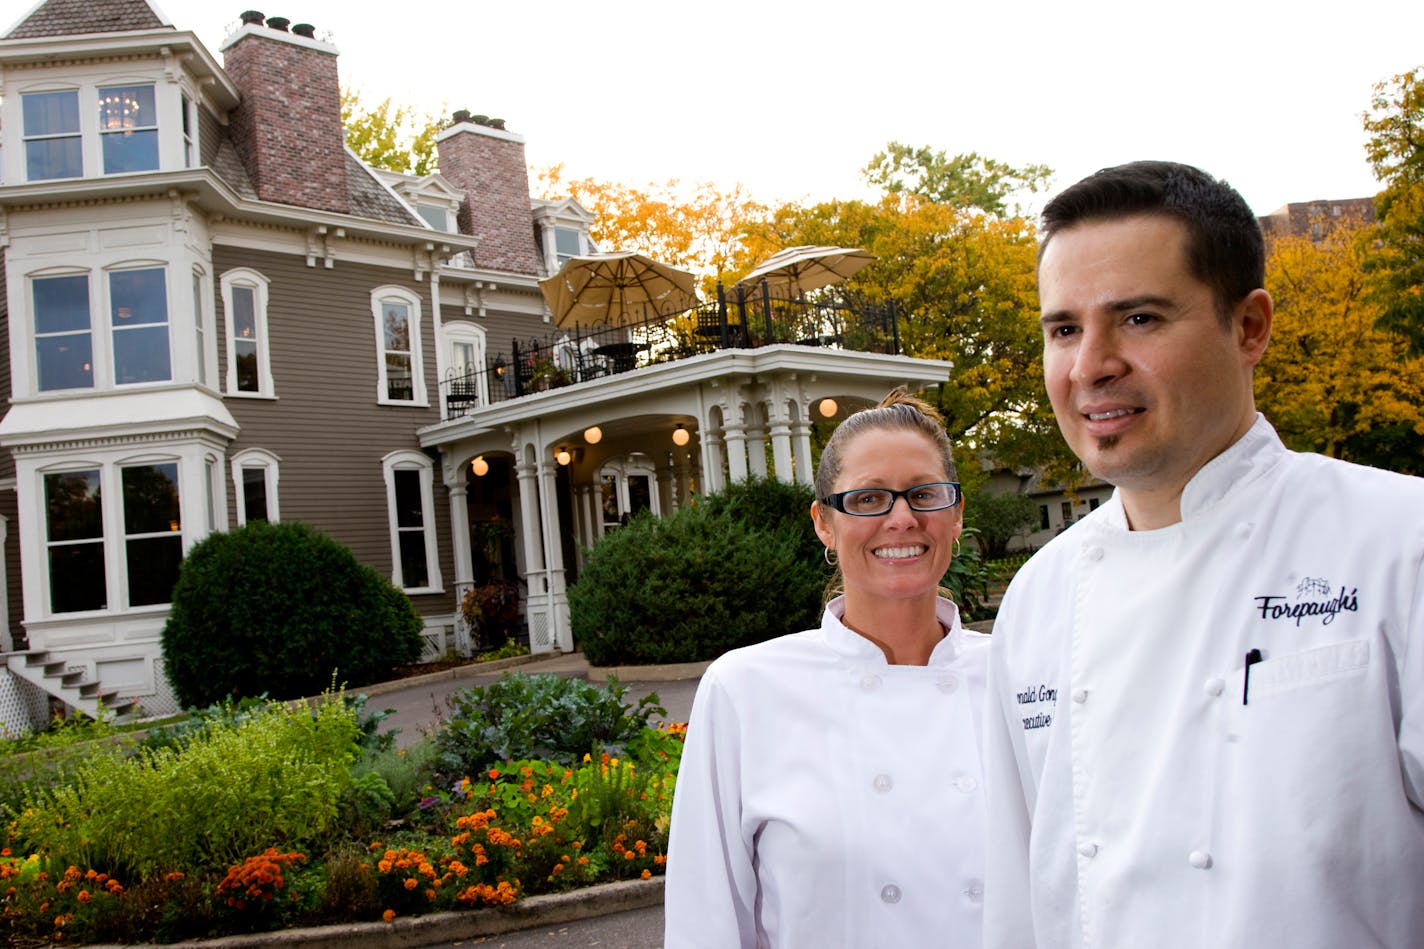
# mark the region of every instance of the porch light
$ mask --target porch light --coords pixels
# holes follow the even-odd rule
[[[682,423],[677,423],[672,435],[672,441],[679,447],[687,445],[690,439],[690,434],[684,427]]]
[[[474,475],[478,477],[482,477],[488,473],[489,469],[488,462],[484,459],[483,454],[473,459],[471,463],[471,469]]]
[[[501,377],[504,375],[506,368],[506,364],[502,354],[497,355],[493,364],[494,373],[497,377]]]
[[[825,418],[830,418],[836,415],[838,411],[838,404],[833,398],[826,398],[821,400],[818,406],[819,413]]]
[[[597,444],[601,439],[603,435],[600,427],[596,425],[590,427],[584,431],[583,436],[587,444],[592,445]]]
[[[560,466],[568,466],[573,457],[570,452],[565,446],[560,446],[555,453],[555,459]]]

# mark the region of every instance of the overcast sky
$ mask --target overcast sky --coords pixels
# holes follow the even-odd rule
[[[1138,0],[983,2],[721,0],[714,4],[545,0],[427,4],[336,0],[255,0],[262,13],[310,23],[340,50],[341,81],[373,104],[388,96],[432,111],[462,108],[500,118],[526,139],[530,165],[565,162],[568,174],[639,184],[670,179],[742,185],[760,201],[866,197],[859,170],[890,139],[955,152],[975,151],[1013,164],[1042,163],[1055,169],[1054,191],[1101,167],[1144,157],[1191,162],[1235,184],[1258,214],[1290,201],[1372,195],[1378,188],[1365,160],[1361,124],[1373,83],[1424,64],[1424,3],[1419,0],[1333,0],[1329,3],[1213,0],[1151,6]],[[193,30],[214,54],[246,5],[205,0],[162,0],[157,4],[179,29]]]

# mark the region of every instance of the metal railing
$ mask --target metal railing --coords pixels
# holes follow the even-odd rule
[[[777,344],[794,344],[862,352],[900,353],[896,304],[859,300],[822,292],[792,299],[773,295],[764,284],[750,292],[740,286],[727,293],[719,283],[715,299],[683,313],[617,325],[574,326],[545,336],[511,340],[510,348],[487,359],[485,367],[449,371],[440,386],[446,418],[462,417],[481,407],[538,392],[632,371],[639,368],[725,349],[745,349]]]

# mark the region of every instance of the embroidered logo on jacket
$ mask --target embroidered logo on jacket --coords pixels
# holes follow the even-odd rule
[[[1016,692],[1016,699],[1019,705],[1025,705],[1039,703],[1051,703],[1056,705],[1057,690],[1044,683],[1036,687],[1030,686],[1022,691]],[[1023,727],[1026,731],[1047,727],[1052,724],[1053,714],[1049,711],[1042,711],[1022,717]]]
[[[1263,595],[1254,597],[1262,620],[1294,620],[1296,627],[1300,626],[1302,620],[1309,617],[1319,617],[1322,625],[1330,625],[1340,612],[1353,612],[1358,611],[1357,588],[1347,589],[1342,585],[1332,597],[1333,586],[1325,579],[1307,577],[1298,584],[1294,597],[1275,595]]]

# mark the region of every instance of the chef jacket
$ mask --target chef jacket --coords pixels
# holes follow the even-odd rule
[[[988,636],[963,629],[954,603],[940,599],[936,615],[947,632],[924,666],[890,665],[880,647],[843,625],[843,598],[829,603],[819,628],[731,651],[713,662],[701,679],[692,710],[675,791],[665,895],[665,947],[877,947],[980,947],[985,821],[979,728],[983,705]]]
[[[1424,945],[1424,711],[1424,480],[1288,451],[1260,416],[1248,434],[1194,475],[1182,494],[1180,523],[1156,531],[1130,531],[1118,496],[1044,547],[1014,578],[995,623],[986,718],[986,756],[991,814],[985,945],[1013,949],[1028,947],[1416,947]]]

